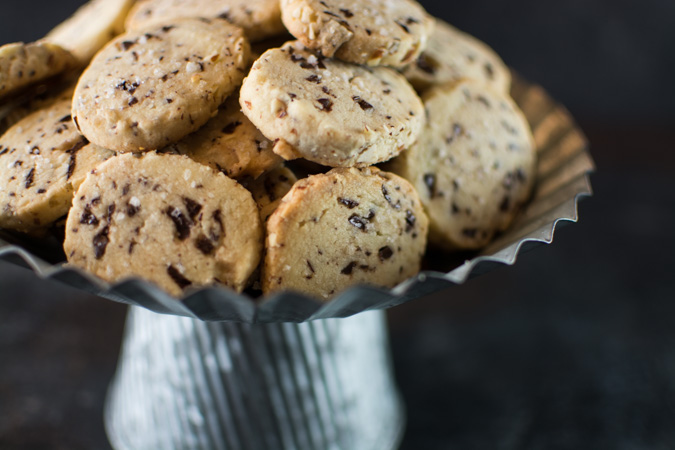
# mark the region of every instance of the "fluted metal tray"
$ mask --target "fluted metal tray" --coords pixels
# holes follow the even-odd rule
[[[479,253],[448,254],[431,252],[426,258],[423,272],[392,289],[385,289],[368,286],[355,286],[343,292],[326,304],[297,293],[283,292],[257,299],[255,295],[239,294],[225,288],[213,287],[187,293],[183,299],[173,298],[150,283],[135,278],[111,285],[81,270],[67,266],[58,242],[32,241],[24,237],[0,233],[0,259],[32,269],[39,277],[56,280],[107,299],[144,307],[155,312],[196,318],[208,321],[225,321],[250,323],[301,322],[310,320],[350,316],[367,310],[388,308],[461,283],[501,265],[514,263],[519,253],[552,242],[557,225],[578,220],[577,203],[580,198],[591,195],[589,175],[594,169],[586,138],[565,108],[552,100],[541,87],[530,84],[515,76],[512,95],[525,114],[532,128],[539,155],[536,186],[531,200],[509,229]]]

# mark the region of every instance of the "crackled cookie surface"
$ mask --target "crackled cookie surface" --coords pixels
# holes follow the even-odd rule
[[[70,117],[70,98],[64,98],[50,106],[30,114],[13,125],[0,139],[0,184],[2,188],[0,195],[0,227],[26,232],[39,231],[67,214],[74,194],[88,172],[114,154],[112,152],[88,143],[77,131]]]
[[[49,32],[45,38],[45,40],[59,45],[71,52],[81,66],[85,66],[97,52],[110,40],[124,31],[124,20],[135,0],[91,0],[79,9],[68,19]]]
[[[461,80],[467,78],[482,82],[494,89],[505,94],[509,93],[511,78],[510,71],[498,55],[487,45],[475,38],[436,18],[436,25],[425,50],[416,60],[402,71],[405,76],[418,91],[423,91],[432,86]]]
[[[94,143],[121,152],[133,152],[163,148],[197,130],[209,120],[226,98],[242,81],[249,56],[249,45],[240,29],[221,19],[181,19],[162,26],[126,33],[112,41],[98,53],[80,79],[73,100],[73,116],[85,136]]]
[[[383,67],[370,68],[318,57],[308,51],[298,42],[291,42],[281,48],[267,51],[255,62],[241,89],[240,102],[243,112],[266,137],[276,142],[274,151],[286,159],[302,157],[314,162],[332,167],[367,166],[390,159],[412,144],[416,140],[424,122],[423,105],[415,92],[403,76],[391,69]]]
[[[306,46],[320,52],[327,57],[333,57],[358,64],[375,65],[388,65],[394,67],[402,67],[416,59],[425,47],[428,38],[433,28],[433,20],[416,1],[408,0],[281,0],[282,20],[290,32]]]
[[[456,84],[448,84],[430,89],[424,96],[428,122],[419,142],[393,162],[393,170],[412,182],[419,193],[430,219],[430,241],[450,249],[477,249],[488,243],[496,233],[509,225],[518,209],[527,199],[534,183],[536,155],[529,126],[521,112],[509,97],[490,90],[477,81],[466,81]]]
[[[127,29],[139,29],[151,25],[188,17],[222,18],[242,28],[250,40],[258,40],[284,33],[285,29],[281,20],[281,14],[278,0],[144,0],[137,3],[130,13],[127,22]]]
[[[266,254],[263,268],[262,285],[265,293],[281,290],[292,290],[327,299],[350,286],[361,283],[391,287],[417,273],[425,250],[428,222],[416,193],[408,182],[395,175],[372,168],[360,169],[332,169],[326,174],[312,176],[297,182],[268,220],[267,229]]]
[[[32,43],[15,43],[3,45],[0,49],[0,98],[16,93],[26,87],[51,77],[61,74],[75,65],[75,59],[69,52],[58,45],[43,41]]]
[[[232,178],[257,177],[264,172],[282,164],[283,160],[272,151],[273,143],[266,138],[250,121],[241,111],[237,95],[232,95],[219,110],[216,116],[209,121],[205,126],[175,144],[169,146],[166,150],[174,151],[188,156],[195,161],[208,165]]]
[[[171,294],[178,296],[187,288],[222,283],[240,292],[259,262],[262,249],[262,230],[256,205],[249,192],[233,180],[183,156],[158,154],[151,152],[141,157],[127,154],[109,160],[88,177],[77,192],[66,225],[65,251],[69,262],[111,282],[134,276],[152,281]]]

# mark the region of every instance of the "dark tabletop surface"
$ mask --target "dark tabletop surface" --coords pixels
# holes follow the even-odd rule
[[[479,0],[450,5],[441,1],[422,2],[430,12],[485,40],[526,78],[540,84],[571,111],[589,138],[598,172],[591,177],[595,196],[580,203],[580,222],[558,230],[553,244],[520,256],[515,266],[500,268],[463,285],[389,310],[392,348],[397,378],[408,408],[408,426],[402,449],[675,449],[675,106],[675,28],[675,1],[581,1],[559,2]],[[35,277],[30,271],[0,262],[0,449],[109,449],[102,423],[102,409],[106,387],[113,374],[121,340],[126,308]],[[0,18],[0,43],[37,39],[83,1],[4,1]]]

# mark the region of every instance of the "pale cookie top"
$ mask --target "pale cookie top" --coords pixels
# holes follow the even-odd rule
[[[509,97],[491,90],[479,82],[465,81],[458,84],[449,84],[432,88],[424,96],[428,122],[419,142],[393,162],[393,170],[412,182],[418,191],[430,218],[430,241],[449,249],[477,249],[488,243],[496,232],[503,230],[509,225],[517,211],[528,198],[534,182],[536,156],[533,139],[526,119],[515,104]]]
[[[415,88],[420,92],[432,86],[467,78],[482,82],[496,90],[505,94],[509,94],[511,79],[510,71],[498,55],[488,46],[474,37],[458,30],[440,19],[436,19],[436,25],[425,50],[412,64],[405,68],[402,72]]]
[[[249,192],[233,180],[181,155],[161,155],[151,152],[139,157],[128,153],[111,159],[86,178],[76,195],[66,225],[65,251],[69,262],[113,283],[134,275],[153,282],[174,296],[180,296],[184,289],[220,283],[240,292],[259,262],[262,250],[262,231],[257,208]]]
[[[263,136],[241,111],[237,95],[232,95],[221,107],[215,117],[199,130],[165,149],[186,155],[196,161],[208,165],[232,178],[257,177],[267,170],[282,164],[283,160],[272,151],[273,143]]]
[[[85,66],[100,49],[114,37],[124,31],[124,20],[135,0],[91,0],[78,9],[72,16],[49,32],[44,40],[57,44],[70,51],[75,57],[81,66]]]
[[[228,95],[241,83],[249,56],[249,45],[240,29],[221,19],[182,19],[166,25],[121,35],[104,47],[81,76],[73,100],[73,116],[81,131],[89,140],[107,148],[122,152],[140,151],[158,149],[175,142],[201,127],[212,117]]]
[[[0,227],[26,232],[32,232],[43,228],[67,214],[71,204],[73,194],[88,172],[95,168],[97,164],[112,156],[112,152],[87,144],[87,140],[78,133],[71,119],[70,112],[70,99],[65,98],[46,108],[32,113],[15,124],[0,138],[0,184],[2,188],[0,195]]]
[[[407,81],[397,71],[384,67],[370,68],[318,57],[303,49],[301,44],[295,42],[266,52],[255,62],[241,89],[240,100],[243,112],[266,137],[276,142],[274,151],[286,159],[302,157],[314,162],[332,167],[367,166],[390,159],[409,146],[416,140],[424,122],[422,102]]]
[[[433,28],[433,20],[417,2],[409,0],[281,0],[282,20],[291,33],[308,47],[320,52],[327,57],[335,57],[342,60],[360,64],[375,65],[388,65],[394,67],[403,67],[416,59],[424,48]]]
[[[374,168],[352,169],[334,169],[326,174],[312,176],[297,182],[269,219],[267,226],[266,255],[263,267],[262,286],[265,293],[281,290],[291,290],[326,299],[353,285],[363,283],[387,287],[391,287],[418,273],[425,249],[428,222],[417,194],[410,183],[395,175]]]
[[[3,45],[0,49],[0,98],[16,93],[26,87],[62,73],[71,68],[75,65],[75,59],[68,51],[57,45],[43,41],[32,43],[15,43]]]
[[[163,24],[180,18],[191,17],[222,18],[242,28],[250,40],[256,41],[269,37],[284,33],[285,29],[281,20],[281,14],[278,0],[139,0],[130,13],[126,23],[127,29],[138,29],[154,24]]]
[[[292,171],[286,167],[278,167],[264,174],[252,181],[244,184],[247,189],[252,193],[253,197],[257,204],[260,211],[261,221],[266,222],[298,179]]]

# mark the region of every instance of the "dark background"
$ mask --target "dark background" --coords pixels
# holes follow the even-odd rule
[[[580,222],[558,230],[553,244],[521,256],[515,266],[502,268],[444,292],[397,307],[389,312],[396,375],[408,406],[408,430],[401,449],[674,449],[675,441],[675,221],[675,1],[571,0],[562,3],[531,0],[451,2],[423,1],[430,12],[486,41],[525,78],[540,84],[569,109],[589,138],[598,171],[592,178],[595,196],[580,203]],[[102,425],[102,407],[106,386],[114,371],[126,307],[37,279],[31,272],[0,262],[0,449],[109,449]],[[82,1],[3,1],[0,19],[0,43],[37,39],[72,12]]]

